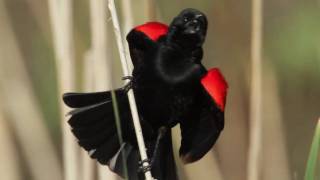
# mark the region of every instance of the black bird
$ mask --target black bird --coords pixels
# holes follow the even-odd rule
[[[171,128],[179,123],[182,137],[180,151],[180,156],[184,163],[189,163],[199,160],[209,151],[216,141],[224,127],[224,110],[228,85],[219,70],[215,68],[208,71],[201,63],[203,52],[202,46],[205,39],[207,28],[207,19],[203,13],[194,9],[185,9],[175,18],[169,26],[156,22],[150,22],[135,28],[127,35],[127,39],[134,68],[132,75],[130,83],[123,87],[115,90],[119,107],[124,143],[119,145],[110,91],[89,93],[67,93],[62,96],[64,101],[69,107],[76,108],[68,114],[72,115],[68,122],[81,147],[88,151],[90,156],[103,164],[108,165],[111,170],[123,177],[124,173],[121,152],[124,152],[129,174],[129,179],[143,179],[143,173],[137,171],[150,168],[154,177],[159,180],[173,180],[178,179],[176,173],[171,140]],[[141,168],[139,164],[140,159],[128,101],[126,94],[131,87],[134,91],[148,155],[151,166],[146,168]]]

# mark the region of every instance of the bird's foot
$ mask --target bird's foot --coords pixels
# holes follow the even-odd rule
[[[121,78],[123,79],[121,80],[129,80],[129,82],[122,88],[125,92],[126,94],[131,88],[132,90],[135,86],[135,78],[132,76],[125,76]]]
[[[156,142],[153,153],[150,164],[153,165],[156,158],[157,157],[160,145],[160,141],[164,136],[167,131],[167,128],[163,126],[158,129],[158,133]]]
[[[140,172],[144,173],[148,171],[151,171],[153,165],[152,165],[150,160],[149,159],[145,159],[141,161],[139,161],[139,167],[138,172]],[[147,161],[148,165],[144,165],[144,163],[146,163]]]
[[[163,126],[158,129],[158,133],[156,143],[154,147],[154,150],[152,156],[150,160],[148,159],[144,159],[146,160],[139,161],[139,170],[137,171],[145,173],[146,172],[151,170],[154,164],[154,163],[159,151],[160,141],[164,136],[167,131],[167,128]],[[145,166],[142,164],[146,162],[148,162],[148,164],[149,165]]]
[[[129,80],[131,81],[135,78],[132,76],[125,76],[121,78],[123,79],[121,80]]]

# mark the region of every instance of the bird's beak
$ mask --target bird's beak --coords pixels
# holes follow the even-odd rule
[[[198,23],[196,22],[198,21],[193,22],[195,21],[190,21],[192,22],[189,22],[185,25],[184,34],[188,34],[192,35],[190,34],[195,34],[199,32],[200,31],[200,27]]]
[[[189,35],[194,34],[195,34],[199,32],[200,28],[198,27],[189,27],[184,30],[184,34],[191,34]]]

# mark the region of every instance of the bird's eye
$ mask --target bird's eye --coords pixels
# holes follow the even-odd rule
[[[186,17],[183,19],[185,23],[186,21],[187,23],[188,19]]]

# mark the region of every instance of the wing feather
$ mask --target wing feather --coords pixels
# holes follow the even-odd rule
[[[204,78],[208,78],[202,81],[198,93],[197,98],[194,102],[192,112],[190,112],[180,124],[181,131],[182,137],[180,151],[180,156],[184,163],[190,163],[198,160],[204,156],[212,147],[215,143],[224,127],[224,110],[225,100],[227,85],[221,73],[216,69],[212,69]],[[224,95],[224,97],[220,98],[221,95]]]

